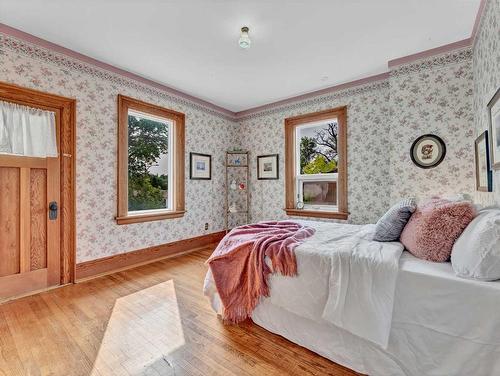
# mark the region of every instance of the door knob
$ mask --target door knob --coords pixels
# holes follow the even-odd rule
[[[57,219],[58,207],[58,205],[56,201],[53,201],[49,203],[49,220],[53,220]]]

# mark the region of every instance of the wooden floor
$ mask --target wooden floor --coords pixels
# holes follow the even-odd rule
[[[249,321],[237,326],[223,325],[212,310],[201,291],[206,270],[204,263],[214,248],[208,247],[200,251],[54,290],[0,305],[0,375],[62,375],[66,376],[83,375],[103,376],[112,375],[325,375],[355,375],[355,373],[263,329]]]

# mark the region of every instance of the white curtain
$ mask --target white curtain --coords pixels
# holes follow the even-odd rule
[[[55,116],[54,112],[42,110],[7,102],[0,101],[0,154],[8,154],[32,157],[58,157],[57,147],[56,134]]]

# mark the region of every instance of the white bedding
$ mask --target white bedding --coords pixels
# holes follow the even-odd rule
[[[252,319],[258,324],[330,359],[362,373],[379,375],[500,375],[500,286],[500,282],[484,282],[462,279],[455,276],[449,263],[435,263],[419,260],[405,251],[400,259],[395,294],[391,328],[387,349],[375,344],[336,326],[323,319],[324,308],[328,299],[328,287],[324,277],[320,277],[330,268],[330,258],[320,252],[313,252],[313,257],[302,257],[299,246],[296,250],[299,276],[292,278],[271,276],[271,296],[262,300],[253,313]],[[216,311],[220,312],[220,299],[208,273],[205,285],[205,292]],[[327,232],[335,227],[326,227]],[[358,315],[363,315],[363,311],[359,310]],[[295,291],[291,295],[285,291]],[[302,283],[297,284],[299,277]],[[303,243],[302,249],[306,254]]]
[[[287,278],[277,275],[270,276],[270,302],[291,312],[315,320],[322,320],[342,328],[358,336],[376,343],[385,348],[387,344],[391,326],[394,293],[399,261],[403,248],[399,242],[382,243],[371,240],[375,225],[364,226],[305,221],[299,221],[316,229],[316,233],[295,249],[299,276]],[[205,285],[205,294],[210,295],[215,287],[209,273]]]
[[[404,251],[401,258],[396,290],[392,325],[387,350],[337,327],[297,315],[264,299],[254,310],[252,318],[255,323],[336,362],[363,374],[386,376],[396,375],[431,376],[500,376],[500,314],[500,282],[480,282],[456,277],[449,263],[435,263],[423,261]]]

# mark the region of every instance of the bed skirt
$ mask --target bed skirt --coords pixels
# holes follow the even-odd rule
[[[374,376],[411,375],[419,376],[428,375],[444,376],[459,375],[500,375],[500,347],[477,343],[452,336],[419,326],[394,323],[388,349],[384,350],[378,346],[331,325],[317,322],[294,314],[263,300],[252,313],[254,323],[339,364],[363,374]],[[423,349],[427,349],[426,354],[421,353]],[[419,354],[413,353],[417,347]]]

